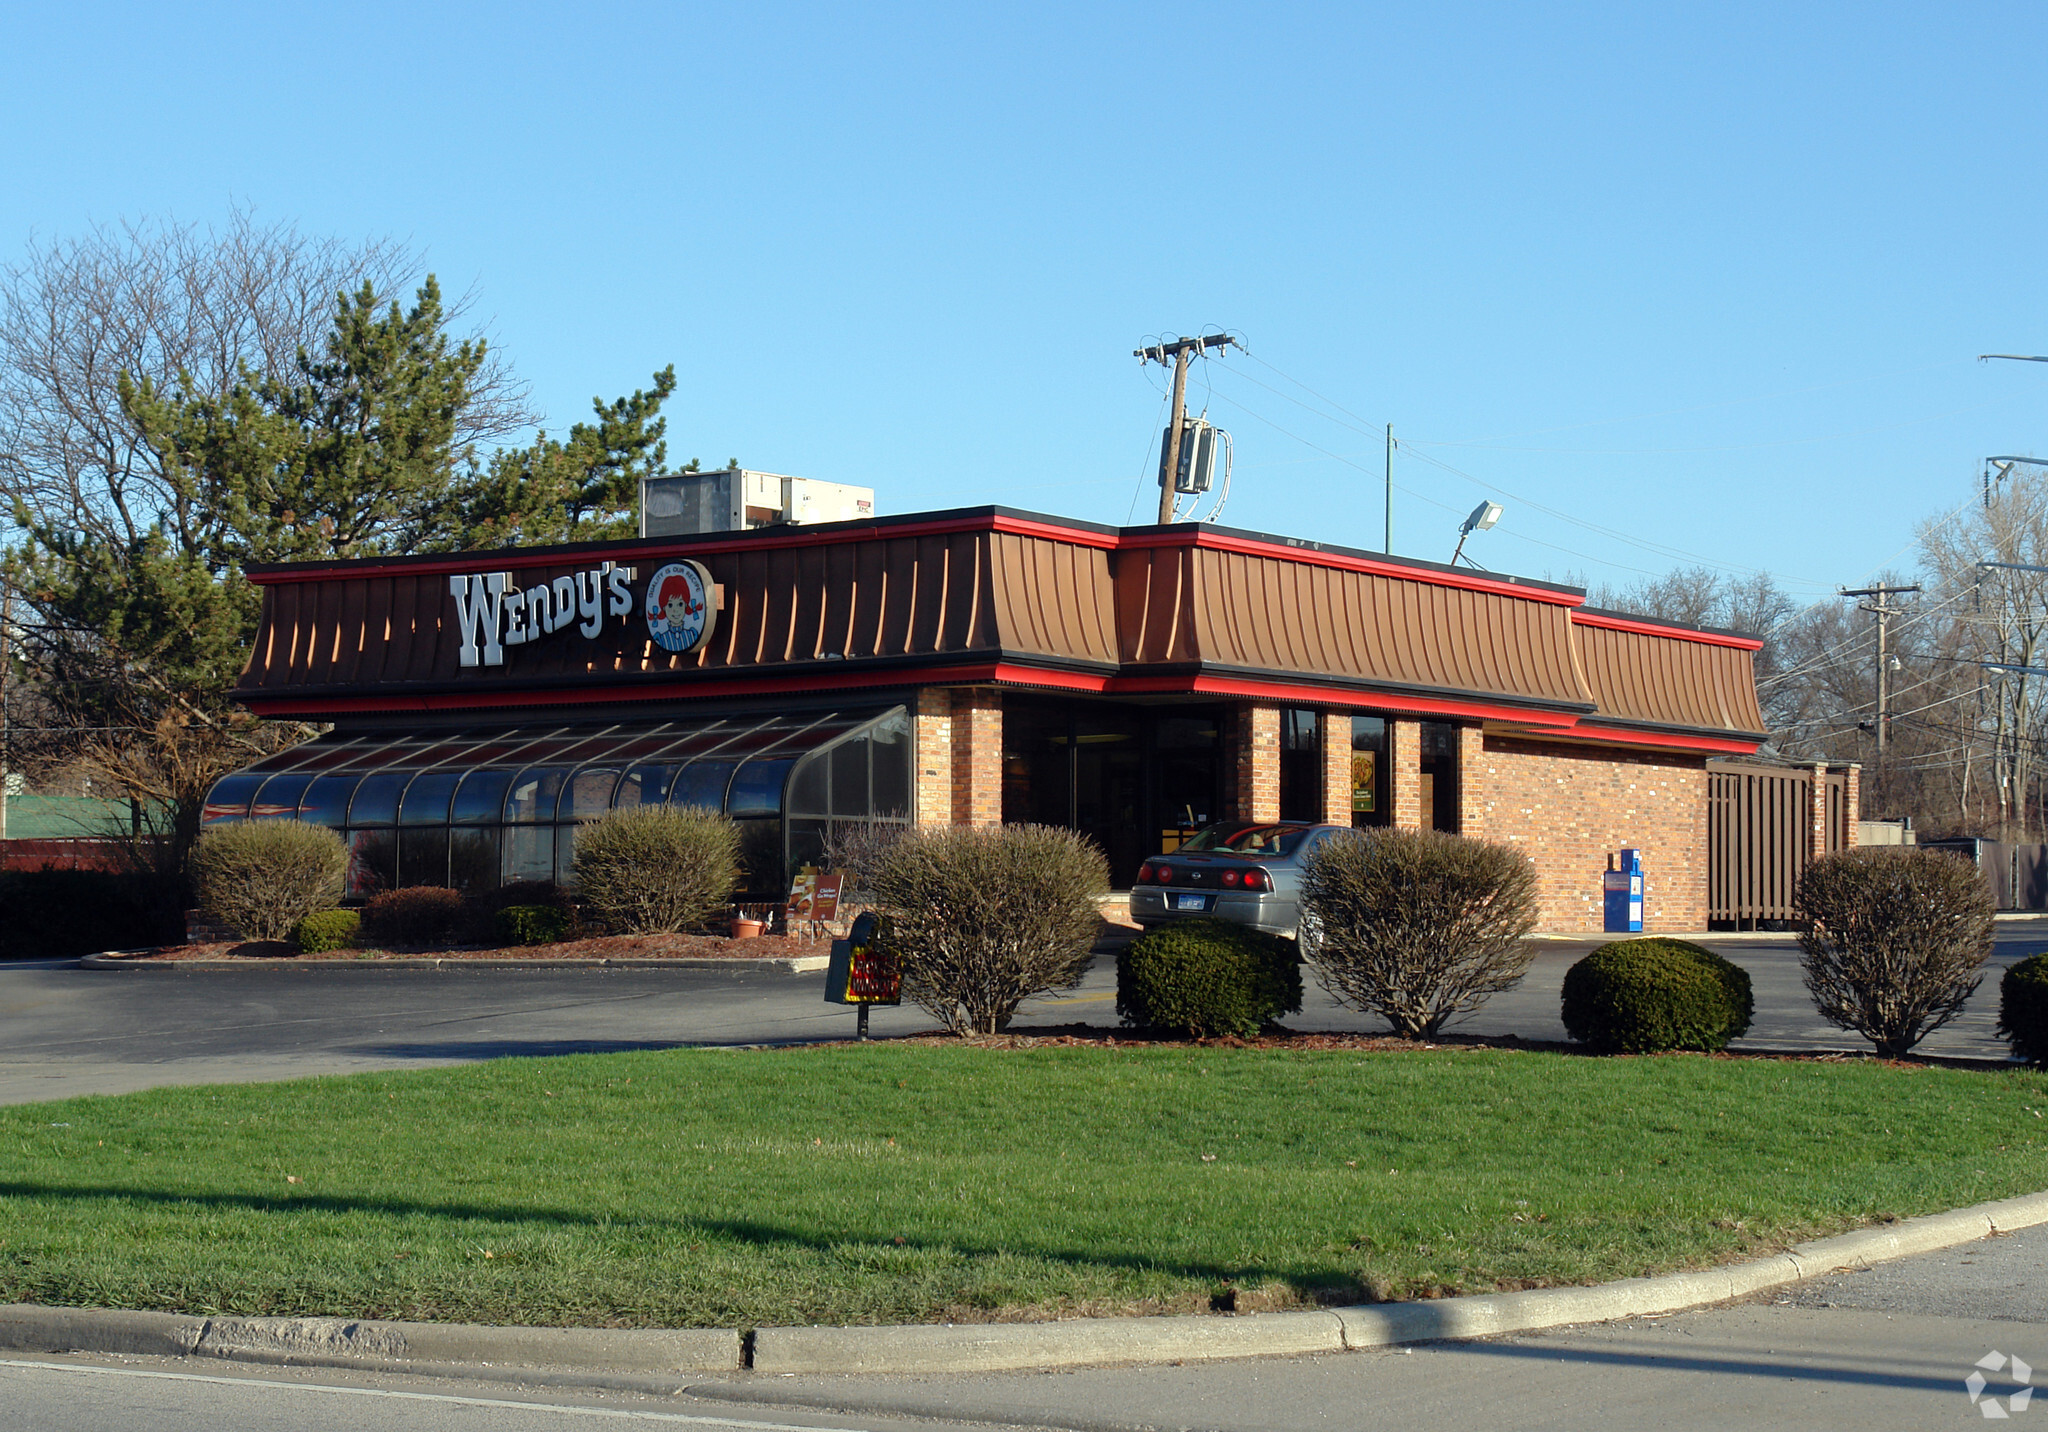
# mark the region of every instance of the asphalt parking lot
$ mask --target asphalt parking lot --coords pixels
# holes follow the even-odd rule
[[[245,1081],[448,1064],[482,1059],[690,1045],[727,1046],[843,1038],[852,1035],[853,1013],[822,1001],[823,975],[756,968],[393,969],[344,962],[212,969],[88,969],[70,961],[0,964],[0,1104],[180,1084]],[[1868,1046],[1818,1020],[1801,983],[1796,945],[1786,936],[1740,936],[1705,941],[1750,971],[1756,990],[1756,1022],[1738,1050],[1859,1051]],[[1544,940],[1525,980],[1459,1026],[1460,1033],[1562,1040],[1558,995],[1565,970],[1598,940]],[[1995,1036],[1998,978],[2013,961],[2048,947],[2048,920],[2001,921],[1998,947],[1964,1016],[1923,1043],[1926,1054],[2002,1060],[2006,1048]],[[1074,1025],[1116,1028],[1114,957],[1101,955],[1079,989],[1028,1003],[1013,1026],[1018,1032]],[[1287,1022],[1298,1030],[1380,1032],[1380,1023],[1338,1005],[1311,980],[1303,1012]],[[907,1007],[874,1011],[873,1032],[882,1037],[935,1028],[923,1011]]]

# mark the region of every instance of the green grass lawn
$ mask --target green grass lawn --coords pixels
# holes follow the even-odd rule
[[[774,1051],[673,1051],[494,1063],[428,1072],[177,1090],[0,1109],[0,1299],[193,1311],[637,1326],[720,1326],[981,1319],[1067,1313],[1265,1308],[1590,1281],[1713,1263],[1812,1234],[2048,1187],[2048,1076],[1870,1064],[1668,1057],[1608,1060],[1488,1048],[1382,1053],[1150,1046],[1009,1048],[883,1043]]]

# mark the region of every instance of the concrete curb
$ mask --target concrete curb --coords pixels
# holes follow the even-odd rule
[[[391,1372],[430,1373],[493,1380],[532,1374],[588,1386],[677,1391],[687,1376],[740,1369],[744,1340],[733,1330],[626,1330],[495,1327],[316,1318],[205,1318],[163,1313],[0,1305],[0,1349],[40,1353],[89,1352],[137,1356],[212,1357],[259,1364],[342,1367]]]
[[[1611,1283],[1419,1302],[1232,1317],[1181,1316],[1087,1319],[1040,1323],[781,1328],[755,1330],[625,1330],[494,1327],[336,1319],[208,1318],[159,1313],[17,1305],[0,1306],[0,1349],[45,1353],[88,1352],[170,1357],[207,1356],[257,1363],[350,1367],[370,1370],[674,1392],[691,1376],[709,1374],[942,1373],[1331,1353],[1421,1341],[1483,1337],[1679,1311],[1738,1299],[1816,1276],[1957,1246],[1988,1236],[2048,1223],[2048,1191],[1811,1241],[1780,1254],[1730,1266]]]
[[[777,956],[753,958],[627,958],[502,960],[423,957],[377,959],[280,957],[276,959],[135,960],[118,957],[125,952],[105,952],[81,957],[76,963],[85,968],[162,971],[280,969],[486,969],[490,970],[619,968],[664,969],[772,969],[789,974],[825,970],[830,956]]]
[[[1344,1322],[1336,1311],[1262,1314],[1224,1318],[1186,1316],[1078,1319],[1046,1323],[970,1324],[928,1326],[764,1328],[755,1333],[751,1366],[756,1373],[928,1373],[986,1371],[1103,1363],[1140,1363],[1344,1351]]]

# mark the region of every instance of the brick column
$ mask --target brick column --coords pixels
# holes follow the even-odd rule
[[[1278,707],[1246,702],[1235,709],[1230,723],[1233,759],[1229,771],[1230,818],[1263,821],[1279,819],[1280,712]]]
[[[1489,829],[1484,738],[1482,728],[1476,725],[1461,725],[1457,731],[1456,745],[1459,834],[1479,838],[1489,838]]]
[[[928,687],[919,689],[914,708],[914,821],[920,825],[947,825],[953,822],[953,693],[944,687]]]
[[[1326,823],[1348,826],[1352,823],[1352,720],[1350,714],[1323,712],[1318,719],[1318,731],[1323,773],[1323,793],[1321,819]]]
[[[978,687],[953,693],[952,737],[952,819],[955,824],[977,826],[1002,824],[1002,717],[1000,692]]]
[[[1860,819],[1860,763],[1850,763],[1847,767],[1847,776],[1845,796],[1846,814],[1846,846],[1853,848],[1859,844],[1858,823]]]
[[[1819,859],[1827,853],[1827,765],[1823,762],[1812,764],[1807,858],[1809,862]]]
[[[1426,824],[1420,801],[1421,743],[1420,722],[1404,719],[1389,719],[1387,723],[1391,826],[1398,829],[1420,829]]]

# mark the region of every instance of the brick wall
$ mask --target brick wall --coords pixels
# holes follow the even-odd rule
[[[1245,702],[1234,709],[1230,724],[1233,759],[1226,772],[1228,817],[1268,822],[1279,818],[1280,765],[1280,711],[1279,707]]]
[[[1812,781],[1809,800],[1809,825],[1806,856],[1808,860],[1818,859],[1827,853],[1827,767],[1825,763],[1816,763],[1811,767]]]
[[[1002,717],[1000,692],[986,688],[964,689],[929,687],[919,690],[915,706],[915,818],[918,824],[995,825],[1002,821]]]
[[[1396,829],[1420,829],[1426,824],[1420,800],[1421,752],[1421,727],[1418,721],[1389,718],[1387,723],[1388,745],[1390,823]]]
[[[984,687],[954,691],[952,734],[952,819],[955,824],[981,826],[1002,824],[1002,713],[1000,692]]]
[[[940,686],[919,689],[914,707],[915,747],[914,782],[915,786],[914,819],[920,825],[949,825],[953,818],[953,692]]]
[[[1318,725],[1323,777],[1323,792],[1321,818],[1324,822],[1349,826],[1352,820],[1352,796],[1351,763],[1352,719],[1349,714],[1324,712],[1320,715]]]
[[[1707,918],[1707,782],[1704,757],[1570,747],[1480,734],[1469,728],[1460,738],[1462,833],[1525,848],[1538,868],[1540,928],[1547,931],[1600,931],[1603,921],[1601,878],[1609,854],[1627,846],[1641,849],[1645,878],[1645,931],[1703,931]]]

